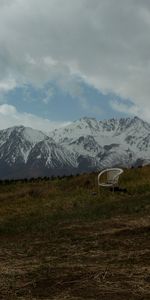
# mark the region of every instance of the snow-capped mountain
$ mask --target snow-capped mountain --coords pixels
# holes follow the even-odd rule
[[[86,157],[87,156],[94,158],[96,167],[106,167],[110,166],[119,165],[130,166],[134,164],[140,159],[146,162],[146,161],[150,159],[150,124],[144,121],[137,117],[131,118],[112,119],[104,121],[98,121],[95,119],[90,119],[85,117],[72,123],[65,128],[58,129],[49,134],[58,143],[59,143],[71,151],[76,153],[76,157],[81,155]]]
[[[0,131],[0,178],[15,178],[39,176],[61,175],[86,171],[98,170],[106,167],[117,166],[129,166],[150,163],[150,124],[137,117],[131,118],[112,119],[104,121],[98,121],[95,119],[86,117],[73,122],[67,126],[53,131],[48,134],[29,128],[22,126],[17,126]]]
[[[46,135],[43,133],[34,129],[22,126],[17,126],[15,127],[14,127],[3,130],[0,131],[0,161],[5,162],[6,162],[10,165],[12,165],[20,163],[20,162],[25,163],[27,162],[28,156],[33,146],[37,143],[46,138]]]
[[[60,145],[54,142],[55,141],[51,138],[47,137],[48,138],[41,141],[34,145],[28,157],[27,166],[30,171],[31,174],[37,174],[41,176],[44,174],[47,175],[61,175],[65,173],[69,173],[74,170],[73,169],[77,167],[77,163],[74,154],[69,152],[67,149]]]
[[[61,174],[65,171],[68,175],[69,170],[76,167],[76,163],[74,155],[60,145],[56,143],[53,139],[49,137],[44,133],[27,127],[21,126],[14,127],[3,130],[0,131],[0,178],[10,178],[15,177],[19,178],[26,177],[40,176],[56,174]]]

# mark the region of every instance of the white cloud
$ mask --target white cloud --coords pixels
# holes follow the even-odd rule
[[[7,116],[16,115],[17,113],[17,111],[15,107],[11,105],[5,104],[1,105],[0,106],[0,112],[1,116]]]
[[[14,106],[6,104],[2,104],[1,106],[0,104],[0,129],[8,128],[9,127],[23,125],[29,127],[36,128],[34,129],[42,130],[46,132],[48,132],[56,128],[58,128],[66,125],[70,123],[68,122],[51,122],[50,120],[39,117],[32,114],[26,113],[18,112]]]
[[[131,99],[136,107],[140,108],[145,107],[143,114],[147,118],[150,114],[150,86],[149,82],[150,74],[150,1],[144,0],[75,0],[11,0],[11,1],[0,1],[0,80],[11,76],[17,83],[21,82],[26,83],[30,82],[39,85],[46,81],[54,78],[60,82],[62,78],[67,80],[72,73],[77,73],[88,82],[96,87],[104,93],[112,92],[124,98]]]
[[[7,92],[14,89],[17,85],[17,84],[14,78],[6,78],[8,79],[4,79],[0,81],[0,92],[2,93]]]
[[[121,102],[115,100],[111,100],[113,101],[110,101],[110,104],[112,108],[116,111],[123,113],[133,115],[131,116],[135,116],[135,115],[148,121],[149,123],[150,121],[150,115],[149,110],[145,107],[140,107],[134,104],[127,105],[129,104]]]

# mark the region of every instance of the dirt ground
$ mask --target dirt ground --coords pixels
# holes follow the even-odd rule
[[[69,300],[98,300],[102,299],[111,300],[128,300],[136,299],[143,300],[150,299],[150,217],[143,217],[133,218],[125,216],[87,223],[83,222],[58,223],[57,226],[52,226],[51,230],[44,232],[18,234],[14,236],[2,236],[0,246],[0,300],[22,299]]]

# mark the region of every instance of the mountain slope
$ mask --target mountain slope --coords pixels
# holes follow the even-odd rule
[[[65,127],[55,130],[48,135],[40,131],[20,126],[10,128],[0,131],[0,178],[15,178],[44,176],[68,174],[89,171],[97,170],[108,167],[115,166],[122,166],[129,167],[133,165],[138,165],[150,163],[150,124],[136,117],[130,118],[113,119],[102,121],[98,121],[95,119],[86,117],[72,123]]]
[[[54,142],[55,141],[51,138],[44,139],[46,140],[41,141],[34,146],[30,152],[27,163],[28,169],[32,171],[35,175],[37,174],[42,176],[45,172],[46,175],[57,175],[66,173],[70,173],[70,171],[77,167],[77,163],[73,153],[71,153],[66,149],[62,146]]]
[[[137,117],[132,118],[111,119],[104,121],[98,121],[95,119],[83,118],[72,123],[65,128],[58,129],[49,134],[58,143],[66,147],[71,151],[75,151],[77,157],[81,155],[85,156],[89,156],[95,158],[95,164],[98,167],[106,167],[116,165],[123,165],[129,166],[136,163],[137,160],[141,159],[144,161],[150,159],[150,124],[144,121]]]
[[[4,161],[10,166],[15,164],[22,163],[26,163],[31,149],[36,143],[46,138],[45,134],[39,131],[35,130],[31,128],[26,128],[23,126],[19,126],[15,127],[9,128],[8,129],[0,131],[0,160],[4,162]]]
[[[74,154],[70,153],[70,151],[66,149],[62,146],[58,144],[51,138],[42,132],[35,130],[31,128],[26,128],[23,126],[17,126],[0,131],[0,178],[17,178],[38,176],[53,175],[53,174],[57,175],[67,173],[67,174],[77,167],[77,163]]]

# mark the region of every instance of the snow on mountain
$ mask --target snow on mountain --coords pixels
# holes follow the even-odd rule
[[[77,164],[74,155],[68,151],[69,150],[62,148],[64,147],[54,142],[53,138],[48,138],[44,140],[37,143],[32,149],[28,158],[28,164],[32,166],[32,167],[35,165],[39,167],[55,168],[59,168],[60,169],[66,167],[77,167]]]
[[[30,151],[35,144],[40,141],[46,138],[46,135],[43,133],[34,129],[22,126],[17,126],[3,130],[0,131],[0,160],[4,161],[11,165],[15,163],[26,163]]]
[[[81,154],[85,156],[95,157],[98,166],[110,166],[120,164],[129,166],[135,163],[137,159],[141,158],[146,160],[150,158],[150,125],[139,118],[138,117],[130,118],[112,119],[104,121],[97,121],[96,119],[86,118],[86,117],[76,121],[64,128],[58,129],[49,134],[54,140],[70,150],[76,152],[76,156],[80,156]]]
[[[0,178],[15,177],[24,177],[66,174],[86,171],[99,170],[103,168],[114,166],[122,166],[143,165],[150,162],[150,124],[137,117],[129,118],[114,119],[99,121],[93,118],[86,117],[73,122],[67,126],[50,132],[49,136],[43,132],[22,126],[17,126],[0,131]]]
[[[21,127],[17,129],[20,129],[20,133],[21,132],[24,139],[29,141],[32,144],[36,144],[36,143],[41,141],[47,137],[46,134],[45,134],[41,131],[36,130],[28,127]]]

